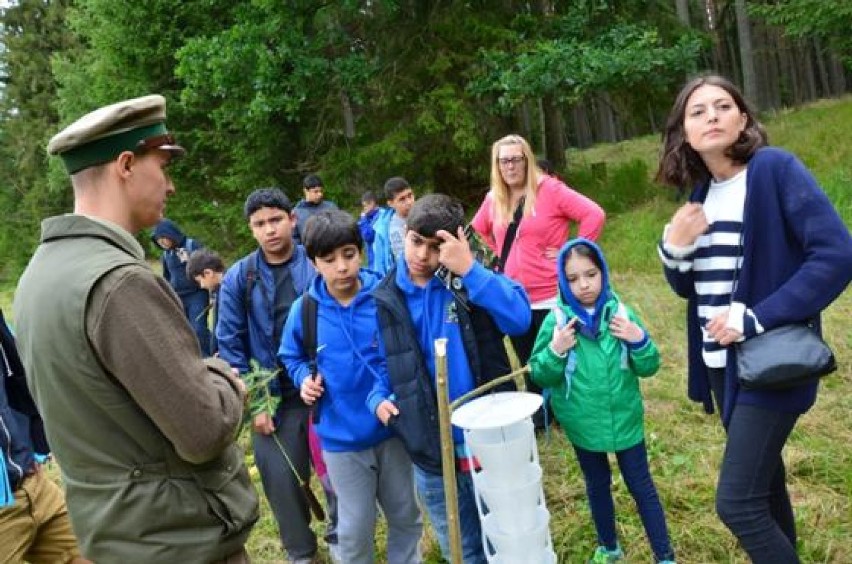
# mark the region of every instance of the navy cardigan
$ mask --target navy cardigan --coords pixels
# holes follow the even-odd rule
[[[848,229],[810,172],[793,154],[777,148],[765,147],[758,150],[747,164],[747,183],[743,222],[743,262],[733,300],[751,309],[764,330],[795,322],[815,319],[819,330],[819,313],[842,293],[852,278],[852,238]],[[725,380],[725,404],[722,408],[722,421],[727,425],[734,405],[740,403],[781,411],[804,413],[816,400],[817,382],[782,391],[761,391],[741,389],[738,385],[733,347],[729,349]],[[677,294],[689,300],[687,310],[689,398],[702,403],[709,414],[713,412],[707,369],[701,354],[702,341],[697,315],[697,304],[692,270],[686,273],[665,267],[666,279]],[[708,194],[709,182],[696,188],[689,201],[702,203]]]

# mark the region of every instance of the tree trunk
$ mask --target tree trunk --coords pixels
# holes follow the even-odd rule
[[[346,138],[350,140],[354,139],[356,134],[355,127],[355,120],[350,97],[345,91],[341,90],[340,95],[343,115],[344,127],[344,134]]]
[[[737,29],[737,34],[739,45],[740,63],[742,75],[744,94],[746,98],[756,105],[758,111],[763,106],[759,97],[751,38],[750,24],[747,12],[745,0],[736,0],[735,6]]]
[[[600,139],[605,142],[615,142],[617,138],[615,123],[610,96],[608,92],[603,92],[597,96],[598,119],[598,123]]]
[[[813,63],[813,53],[810,42],[804,39],[798,39],[798,52],[800,53],[801,61],[800,69],[803,75],[803,84],[805,101],[811,101],[817,98],[816,74]]]
[[[544,109],[545,144],[542,148],[546,156],[557,170],[562,170],[565,163],[565,147],[563,131],[564,129],[562,116],[559,105],[550,95],[542,99],[542,105]]]
[[[823,51],[822,43],[818,37],[815,37],[812,41],[816,59],[819,79],[820,91],[820,97],[829,97],[831,94],[831,90],[828,71],[825,62],[826,53]]]
[[[591,131],[587,109],[587,103],[583,100],[581,100],[573,105],[571,109],[572,117],[574,124],[573,130],[576,136],[575,141],[576,146],[582,148],[590,146],[593,142],[593,136]]]
[[[675,0],[676,10],[677,15],[679,22],[685,26],[683,27],[690,27],[689,6],[689,0]]]

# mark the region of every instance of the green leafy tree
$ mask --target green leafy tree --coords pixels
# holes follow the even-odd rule
[[[51,54],[70,48],[76,42],[65,26],[65,13],[69,2],[61,1],[46,2],[31,0],[23,0],[0,10],[0,31],[3,48],[0,54],[2,69],[2,96],[0,102],[0,176],[0,205],[4,218],[0,225],[0,249],[4,258],[0,267],[0,279],[14,279],[38,242],[39,224],[44,217],[70,210],[71,194],[67,184],[51,189],[47,181],[48,161],[46,145],[59,120],[55,107],[56,95],[50,60]]]

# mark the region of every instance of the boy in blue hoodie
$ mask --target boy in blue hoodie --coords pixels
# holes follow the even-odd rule
[[[305,250],[319,274],[305,295],[296,300],[285,325],[278,354],[305,403],[315,406],[318,422],[315,427],[321,443],[323,457],[338,500],[338,546],[340,561],[349,564],[373,563],[377,501],[388,523],[387,562],[413,563],[421,561],[418,546],[422,530],[422,522],[414,494],[411,461],[401,441],[367,409],[367,397],[376,379],[384,376],[385,363],[380,351],[375,303],[370,293],[379,282],[378,274],[360,267],[363,241],[357,224],[349,214],[339,210],[321,211],[307,221],[304,231]],[[306,299],[316,300],[316,374],[312,376],[309,356],[305,348],[302,310]]]
[[[435,530],[444,558],[450,562],[449,537],[443,482],[435,380],[434,339],[448,338],[447,349],[449,395],[452,400],[511,370],[502,340],[503,334],[518,335],[527,332],[531,317],[530,301],[519,283],[487,269],[476,261],[464,233],[464,211],[460,203],[443,194],[430,194],[416,201],[408,216],[402,257],[374,291],[382,343],[387,361],[387,374],[379,373],[376,385],[368,400],[369,409],[402,439],[415,465],[415,480],[418,493]],[[470,471],[470,461],[464,458],[463,434],[459,428],[453,428],[456,455],[458,503],[463,555],[465,564],[486,562]]]
[[[203,356],[209,356],[213,353],[210,349],[211,338],[208,322],[207,308],[209,301],[209,292],[198,285],[195,280],[187,276],[186,269],[186,264],[191,253],[205,245],[192,238],[186,236],[176,224],[170,220],[163,218],[155,227],[151,236],[152,240],[163,252],[161,258],[163,276],[172,287],[183,305],[184,311],[198,339]]]

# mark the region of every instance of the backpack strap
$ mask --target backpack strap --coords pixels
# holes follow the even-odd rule
[[[506,263],[522,217],[525,200],[525,196],[522,196],[520,199],[514,212],[512,222],[508,225],[500,255],[494,270],[502,273]]]
[[[244,305],[247,312],[251,312],[251,297],[254,285],[257,280],[257,263],[258,259],[257,255],[258,251],[254,251],[253,256],[246,261],[244,292]]]
[[[312,379],[318,374],[317,357],[317,329],[318,307],[317,301],[306,291],[302,296],[301,320],[302,328],[302,338],[303,346],[309,358],[309,372]],[[313,420],[314,424],[318,424],[320,419],[320,411],[315,407],[313,410]]]

